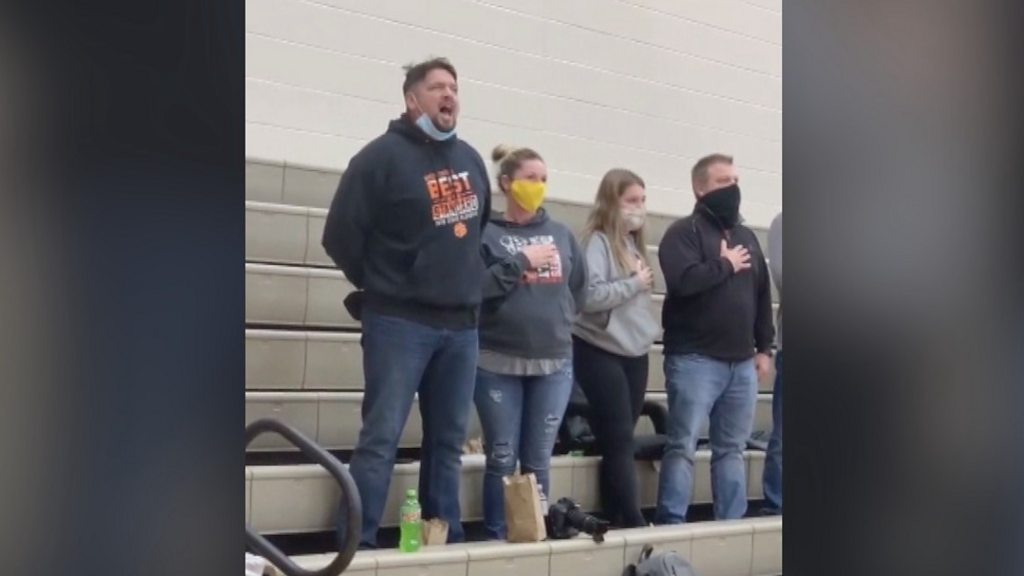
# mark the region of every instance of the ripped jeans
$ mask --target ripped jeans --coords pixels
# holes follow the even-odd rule
[[[571,361],[567,361],[561,370],[545,376],[515,376],[492,373],[478,368],[474,399],[484,434],[486,462],[483,490],[484,523],[489,537],[503,540],[506,536],[503,477],[516,473],[517,460],[523,474],[533,472],[545,494],[549,496],[550,484],[549,468],[552,452],[572,389],[573,375]]]

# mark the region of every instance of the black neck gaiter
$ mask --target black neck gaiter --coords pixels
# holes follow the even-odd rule
[[[699,199],[699,203],[703,205],[720,223],[726,229],[730,229],[736,225],[739,219],[740,191],[738,184],[734,184],[729,186],[717,189],[709,192]]]

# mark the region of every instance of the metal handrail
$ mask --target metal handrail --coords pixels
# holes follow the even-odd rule
[[[273,419],[266,418],[254,421],[245,428],[246,448],[258,436],[266,432],[276,432],[297,447],[304,455],[323,466],[337,481],[341,487],[341,504],[339,514],[347,515],[346,530],[339,540],[338,554],[330,564],[317,571],[308,571],[297,565],[285,554],[261,535],[246,527],[246,541],[249,547],[262,556],[287,576],[337,576],[347,568],[354,556],[358,546],[362,520],[361,499],[353,478],[341,463],[337,459],[307,437],[290,426]]]

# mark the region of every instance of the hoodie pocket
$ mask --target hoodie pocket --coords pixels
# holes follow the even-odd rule
[[[623,348],[629,349],[638,354],[650,347],[656,339],[661,327],[654,319],[650,312],[649,304],[645,304],[642,299],[635,299],[629,304],[617,307],[612,310],[607,325],[607,329]]]
[[[409,289],[417,300],[429,304],[449,308],[469,307],[478,305],[481,299],[482,261],[477,242],[475,250],[467,240],[465,245],[448,242],[436,241],[423,245],[416,254],[408,276]]]
[[[372,245],[370,264],[375,272],[373,280],[377,283],[377,287],[387,294],[393,294],[402,290],[402,286],[408,283],[414,269],[417,256],[416,251],[384,242],[379,242]]]

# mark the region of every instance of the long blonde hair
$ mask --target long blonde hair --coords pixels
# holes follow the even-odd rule
[[[600,182],[594,204],[582,233],[581,244],[586,247],[595,232],[602,232],[608,239],[614,260],[625,275],[634,269],[633,261],[628,252],[628,247],[625,239],[626,233],[631,235],[642,260],[649,266],[644,237],[644,227],[632,232],[626,232],[621,213],[620,200],[626,189],[635,184],[646,187],[642,178],[630,170],[619,168],[608,170]]]

